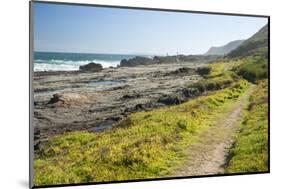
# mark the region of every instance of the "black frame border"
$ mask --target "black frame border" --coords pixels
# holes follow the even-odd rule
[[[270,173],[271,166],[270,161],[270,64],[270,16],[266,15],[235,13],[215,12],[199,11],[179,9],[152,8],[146,7],[137,7],[114,5],[96,4],[82,3],[66,2],[50,1],[34,0],[30,0],[29,3],[29,188],[49,188],[58,187],[77,186],[94,185],[105,184],[128,183],[136,182],[153,181],[171,180],[180,179],[203,178],[220,177],[232,176],[249,175],[266,174]],[[33,115],[33,88],[32,84],[33,70],[33,55],[34,51],[33,26],[34,22],[33,13],[33,9],[32,4],[35,3],[49,4],[60,5],[84,6],[91,7],[112,8],[153,11],[174,12],[190,13],[199,14],[221,15],[228,16],[242,16],[247,17],[268,18],[268,171],[260,172],[235,173],[227,174],[198,175],[194,176],[170,177],[157,178],[147,179],[125,180],[117,181],[93,182],[85,183],[60,184],[48,185],[34,186],[33,181],[33,143],[33,127],[32,123]]]

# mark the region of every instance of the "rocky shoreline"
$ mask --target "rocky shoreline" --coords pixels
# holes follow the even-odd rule
[[[173,56],[155,56],[153,57],[154,58],[137,56],[128,60],[126,59],[121,60],[120,65],[120,67],[133,67],[141,65],[148,65],[167,64],[182,63],[186,62],[201,63],[207,63],[212,62],[223,57],[220,55],[175,55]]]
[[[144,111],[163,106],[177,104],[181,103],[191,97],[198,95],[198,91],[187,90],[186,86],[201,79],[200,73],[198,67],[205,66],[203,64],[184,62],[179,63],[167,64],[140,65],[135,67],[128,67],[108,68],[95,72],[74,71],[52,72],[35,72],[33,78],[34,100],[34,116],[33,121],[35,146],[38,147],[51,136],[71,131],[85,130],[90,131],[97,132],[111,127],[132,112]]]

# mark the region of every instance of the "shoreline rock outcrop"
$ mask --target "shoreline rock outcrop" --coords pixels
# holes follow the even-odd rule
[[[129,67],[141,65],[146,65],[154,63],[152,62],[154,61],[150,58],[138,56],[135,57],[127,60],[128,59],[125,59],[121,60],[120,65],[120,67]]]
[[[79,69],[80,71],[89,72],[98,72],[102,71],[103,67],[101,66],[103,65],[93,62],[90,63],[85,65],[80,66]]]
[[[133,58],[129,59],[125,59],[121,60],[120,65],[120,67],[132,67],[142,65],[150,65],[161,64],[165,64],[169,63],[170,64],[174,63],[187,62],[197,62],[206,63],[211,62],[220,58],[222,57],[218,55],[175,55],[173,56],[155,56],[152,58],[137,56]]]

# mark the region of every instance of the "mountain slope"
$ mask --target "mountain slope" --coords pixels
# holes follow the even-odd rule
[[[245,41],[238,47],[230,52],[227,56],[230,58],[238,58],[245,57],[251,55],[261,55],[265,57],[269,56],[268,55],[268,24],[261,29],[251,37]]]
[[[234,40],[236,41],[232,41],[223,46],[217,47],[212,47],[204,54],[207,55],[224,55],[230,52],[239,46],[244,40]]]

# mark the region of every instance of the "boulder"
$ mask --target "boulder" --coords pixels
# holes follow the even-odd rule
[[[84,65],[80,66],[79,69],[80,71],[89,72],[98,72],[102,70],[103,69],[102,65],[97,63],[91,62],[91,63]]]
[[[60,107],[64,105],[65,103],[65,101],[63,99],[63,95],[59,93],[55,93],[57,94],[53,94],[53,96],[49,101],[47,104],[51,104],[52,107]]]
[[[57,94],[53,94],[53,96],[48,103],[49,104],[53,104],[58,102],[59,101],[64,101],[61,99],[63,95],[59,93],[55,93]]]

